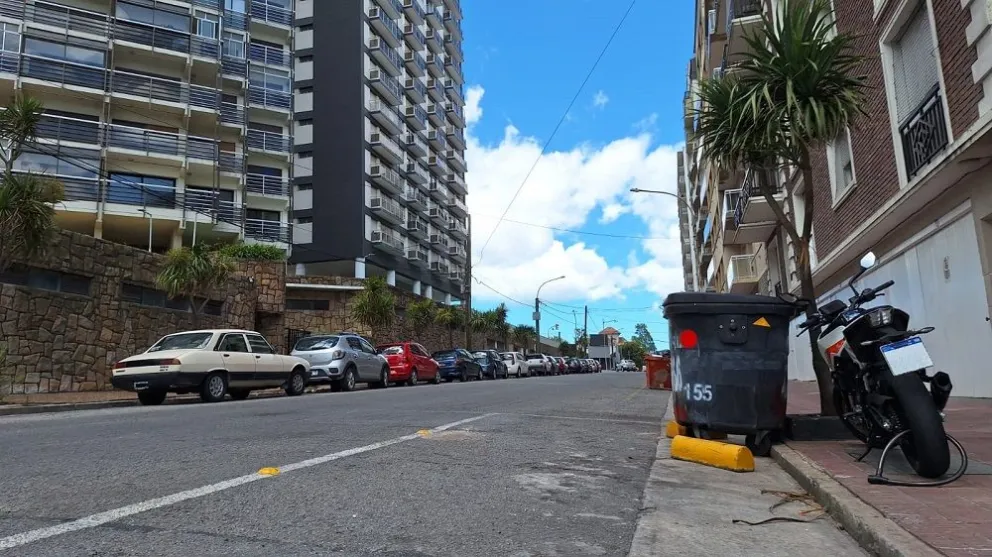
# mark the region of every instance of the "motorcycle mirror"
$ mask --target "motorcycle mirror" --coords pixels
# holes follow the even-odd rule
[[[862,270],[868,270],[876,264],[876,255],[872,252],[867,252],[860,261],[860,266]]]

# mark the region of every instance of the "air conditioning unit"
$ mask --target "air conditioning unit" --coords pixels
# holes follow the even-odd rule
[[[380,7],[374,6],[369,9],[368,14],[369,19],[375,19],[382,18],[383,15]]]
[[[383,78],[382,70],[378,68],[372,68],[369,72],[369,79],[373,81],[379,80]]]
[[[371,242],[376,243],[381,243],[385,241],[385,235],[380,231],[372,231],[371,236]]]
[[[375,197],[377,198],[372,198],[370,202],[370,207],[374,209],[383,208],[384,208],[384,202],[382,198],[381,198]]]
[[[373,50],[381,48],[382,44],[382,38],[374,36],[370,38],[369,43],[369,48]]]

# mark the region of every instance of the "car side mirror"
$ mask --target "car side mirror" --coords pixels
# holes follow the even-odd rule
[[[860,261],[860,267],[863,272],[871,268],[876,264],[877,260],[875,255],[873,252],[869,252],[864,255]]]

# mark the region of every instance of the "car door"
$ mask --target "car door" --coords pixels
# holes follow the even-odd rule
[[[350,335],[346,340],[357,370],[359,380],[370,380],[370,364],[368,356],[363,349],[360,339]]]
[[[378,357],[378,353],[372,345],[366,339],[359,339],[361,348],[368,363],[367,363],[369,378],[374,380],[379,378],[383,363]]]
[[[219,340],[215,351],[219,353],[224,366],[227,371],[229,388],[248,388],[253,385],[256,368],[256,360],[250,352],[248,343],[243,333],[225,333]]]
[[[427,378],[433,378],[437,373],[438,368],[437,364],[423,346],[412,342],[410,346],[419,370],[421,370],[421,376]]]
[[[280,385],[288,379],[288,371],[282,360],[268,342],[260,334],[246,334],[248,343],[255,360],[255,386]]]

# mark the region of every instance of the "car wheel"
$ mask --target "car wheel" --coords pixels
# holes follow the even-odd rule
[[[373,388],[382,389],[389,387],[389,370],[388,366],[383,366],[380,372],[379,380],[373,384]]]
[[[251,389],[232,389],[228,391],[232,399],[237,400],[244,400],[248,398],[251,392]]]
[[[166,391],[145,391],[137,393],[138,399],[141,405],[150,406],[154,406],[162,404],[165,400],[167,395]]]
[[[418,384],[419,380],[416,368],[411,371],[411,375],[407,383],[408,386],[415,386]]]
[[[224,374],[218,372],[214,372],[209,374],[204,380],[201,386],[201,390],[200,394],[201,398],[204,402],[217,402],[222,401],[227,393],[227,380]]]
[[[305,392],[307,384],[307,380],[305,372],[302,368],[295,368],[292,372],[285,388],[285,393],[289,396],[297,396],[301,395]]]
[[[435,369],[435,372],[433,382],[436,385],[441,383],[442,382],[442,378],[439,371]]]
[[[356,385],[355,370],[354,366],[348,366],[344,371],[340,384],[341,390],[346,392],[353,391]]]
[[[467,382],[468,380],[468,376],[466,368],[462,368],[460,376],[460,381],[463,382]]]

